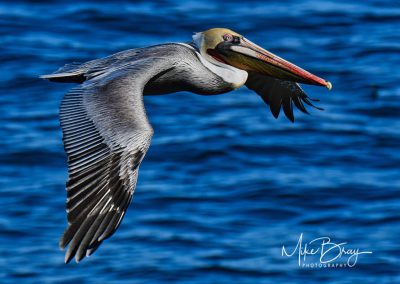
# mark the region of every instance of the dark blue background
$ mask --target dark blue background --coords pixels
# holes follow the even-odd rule
[[[6,283],[107,283],[279,283],[301,281],[305,283],[400,283],[399,246],[400,220],[400,101],[400,5],[398,1],[297,0],[285,1],[185,1],[171,0],[152,3],[145,1],[99,4],[95,1],[25,1],[0,1],[0,8],[0,264],[0,281]],[[335,87],[331,92],[319,87],[305,87],[311,96],[320,98],[324,112],[313,110],[311,117],[297,112],[295,125],[282,116],[276,121],[259,97],[245,88],[221,96],[203,97],[185,93],[145,98],[146,108],[155,131],[151,147],[142,165],[134,201],[117,233],[102,245],[97,254],[77,265],[63,263],[64,254],[58,250],[58,240],[66,225],[64,185],[67,173],[58,118],[58,107],[63,96],[73,85],[51,83],[37,79],[39,75],[51,72],[66,63],[93,59],[126,49],[173,41],[189,41],[193,32],[205,30],[212,27],[228,27],[275,53],[331,81]],[[373,255],[362,255],[354,269],[305,269],[297,267],[297,259],[281,257],[281,245],[293,247],[301,232],[307,240],[328,235],[335,241],[348,242],[350,247],[373,251]]]

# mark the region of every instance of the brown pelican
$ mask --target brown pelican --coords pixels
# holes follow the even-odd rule
[[[304,104],[312,105],[310,100],[297,83],[301,83],[324,86],[331,90],[331,83],[310,73],[258,46],[239,34],[228,29],[215,28],[194,35],[191,43],[171,43],[123,51],[107,57],[83,63],[67,64],[52,74],[41,77],[56,82],[73,82],[81,84],[65,95],[60,108],[60,116],[64,145],[68,158],[69,176],[66,184],[68,225],[59,243],[60,247],[64,248],[69,244],[65,259],[66,264],[75,256],[77,262],[93,253],[105,239],[109,238],[117,229],[132,198],[138,175],[139,166],[150,144],[153,130],[147,118],[143,102],[143,95],[162,94],[184,91],[205,95],[223,94],[244,85],[258,94],[269,105],[273,115],[278,118],[281,107],[288,118],[294,122],[293,105],[307,114]]]

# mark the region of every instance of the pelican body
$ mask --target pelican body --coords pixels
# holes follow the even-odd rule
[[[52,74],[41,77],[56,82],[80,83],[64,96],[60,109],[60,118],[63,135],[64,147],[68,157],[67,210],[68,225],[60,241],[60,248],[68,247],[65,257],[66,264],[74,257],[77,262],[93,253],[105,239],[109,238],[118,228],[131,201],[136,184],[139,167],[150,144],[153,130],[147,118],[143,102],[143,95],[155,95],[186,91],[202,95],[214,95],[229,92],[244,85],[258,94],[269,105],[273,115],[278,118],[281,107],[289,120],[294,121],[293,105],[307,114],[303,103],[313,106],[310,100],[297,83],[303,83],[324,86],[331,90],[331,83],[308,72],[256,45],[239,34],[228,29],[216,28],[194,35],[191,43],[171,43],[123,51],[107,57],[83,63],[67,64]]]

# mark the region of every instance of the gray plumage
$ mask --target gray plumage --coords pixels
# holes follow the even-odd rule
[[[94,252],[104,240],[110,237],[118,227],[132,198],[136,183],[140,164],[143,159],[150,144],[153,130],[147,118],[143,102],[143,95],[163,94],[181,91],[188,91],[203,95],[222,94],[235,88],[202,64],[196,49],[187,44],[165,44],[156,46],[125,51],[104,58],[83,63],[70,64],[43,78],[57,82],[73,82],[82,84],[66,94],[61,104],[60,117],[64,144],[68,159],[69,175],[67,183],[67,200],[68,226],[60,241],[60,248],[69,245],[65,258],[68,263],[74,256],[77,262]],[[270,107],[276,118],[282,105],[286,115],[293,121],[293,102],[301,111],[306,112],[302,102],[310,103],[303,91],[296,83],[274,79],[266,76],[250,73],[245,86],[257,92]]]

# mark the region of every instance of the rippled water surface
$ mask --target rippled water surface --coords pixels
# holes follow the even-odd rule
[[[400,5],[398,1],[300,1],[173,1],[101,3],[97,1],[0,1],[0,8],[0,264],[0,283],[154,283],[280,283],[300,281],[304,283],[399,283],[400,185]],[[121,50],[172,41],[189,41],[192,33],[216,26],[229,27],[283,57],[333,82],[332,92],[316,87],[304,87],[310,95],[321,99],[320,105],[325,111],[310,110],[311,116],[296,112],[296,122],[292,124],[282,116],[276,121],[258,96],[244,87],[234,92],[220,96],[204,97],[183,93],[164,96],[146,97],[145,102],[148,114],[155,131],[151,147],[142,165],[134,200],[119,230],[91,257],[78,264],[63,264],[64,254],[58,250],[58,240],[66,225],[64,188],[67,172],[58,119],[58,107],[63,96],[73,85],[51,83],[37,79],[39,75],[51,72],[66,63],[102,57]],[[374,254],[360,255],[356,267],[332,269],[306,269],[298,266],[296,257],[281,257],[282,244],[293,249],[301,233],[307,241],[324,236]]]

